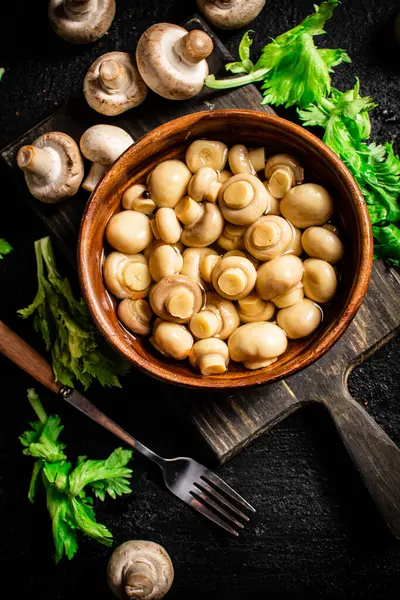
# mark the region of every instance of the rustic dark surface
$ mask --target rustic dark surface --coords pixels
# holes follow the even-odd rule
[[[253,596],[290,599],[307,594],[317,598],[398,598],[400,545],[391,538],[355,472],[324,409],[308,407],[250,446],[221,471],[222,476],[254,503],[259,512],[240,540],[233,540],[203,522],[160,487],[157,473],[136,458],[134,495],[99,507],[98,517],[113,530],[117,543],[133,537],[158,541],[169,550],[176,569],[176,580],[169,598],[205,597],[213,599],[244,599]],[[194,2],[154,2],[152,15],[148,4],[118,0],[118,16],[108,36],[91,47],[72,47],[57,39],[47,26],[44,1],[42,8],[27,3],[21,16],[21,6],[8,6],[8,19],[3,19],[0,55],[7,72],[1,85],[0,143],[2,147],[48,114],[71,95],[79,94],[81,78],[95,56],[112,49],[132,49],[141,32],[150,24],[163,19],[178,23],[192,14]],[[2,571],[18,576],[18,594],[51,599],[92,596],[110,598],[103,579],[109,550],[82,539],[78,557],[55,568],[51,561],[52,548],[48,517],[42,504],[31,507],[25,497],[31,461],[22,455],[17,438],[31,416],[24,394],[31,381],[2,358],[0,362],[3,406],[1,440],[1,545]],[[349,87],[356,74],[360,76],[363,93],[371,94],[380,104],[373,119],[373,129],[379,142],[399,135],[398,61],[384,29],[398,7],[394,0],[366,2],[345,0],[327,29],[330,34],[323,39],[332,47],[346,47],[353,58],[353,64],[339,69],[334,81],[338,87]],[[5,233],[18,250],[1,264],[1,318],[41,350],[29,324],[16,321],[14,310],[27,304],[34,293],[35,277],[31,242],[46,231],[22,207],[7,179],[2,177],[2,202],[1,233]],[[144,441],[168,455],[181,451],[197,455],[199,450],[188,436],[174,426],[160,386],[157,413],[146,404],[144,393],[128,399],[122,392],[103,392],[99,405]],[[368,410],[398,444],[400,439],[398,356],[400,345],[398,338],[351,376],[350,390],[360,401],[368,402]],[[78,418],[68,407],[56,404],[65,424],[64,438],[73,456],[84,453],[104,457],[115,445],[115,440],[90,422]],[[269,37],[287,29],[311,10],[312,1],[270,3],[254,25],[257,35],[256,52]],[[240,33],[221,36],[230,50],[234,53]],[[143,390],[147,379],[138,375],[138,390]],[[11,39],[5,33],[18,27],[19,35]],[[42,392],[48,410],[53,396]],[[93,388],[89,397],[96,398],[97,391]]]

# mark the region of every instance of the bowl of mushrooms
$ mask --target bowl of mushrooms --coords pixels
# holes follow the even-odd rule
[[[97,327],[116,350],[143,371],[165,381],[194,388],[215,389],[243,388],[268,383],[295,373],[319,358],[340,338],[358,310],[367,289],[372,263],[372,237],[367,209],[361,193],[346,167],[317,137],[293,123],[261,112],[231,109],[190,114],[156,128],[132,145],[118,160],[99,183],[88,202],[81,226],[78,259],[82,290]]]

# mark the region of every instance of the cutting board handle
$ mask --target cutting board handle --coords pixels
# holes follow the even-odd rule
[[[324,401],[324,404],[330,413],[341,437],[371,496],[378,507],[389,528],[395,537],[400,539],[400,450],[397,446],[359,403],[354,400],[347,390],[343,390],[343,395],[339,394]]]

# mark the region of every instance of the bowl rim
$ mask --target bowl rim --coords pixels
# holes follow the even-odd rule
[[[167,122],[149,131],[142,136],[120,156],[96,187],[87,202],[81,221],[77,251],[78,272],[81,289],[96,327],[114,349],[143,372],[161,381],[191,389],[221,391],[256,387],[284,379],[308,367],[321,357],[340,339],[355,316],[367,291],[372,269],[373,257],[373,243],[372,230],[367,206],[358,185],[349,170],[336,154],[320,139],[304,128],[286,119],[260,111],[245,109],[232,109],[226,108],[187,114]],[[102,189],[106,188],[113,173],[128,154],[144,144],[155,143],[163,138],[164,131],[171,131],[171,126],[184,120],[186,128],[203,119],[221,118],[232,114],[238,118],[251,116],[253,120],[273,123],[280,126],[283,130],[299,136],[323,154],[332,164],[346,182],[353,200],[355,210],[360,228],[360,264],[348,301],[341,314],[321,340],[317,341],[315,348],[297,357],[283,373],[265,377],[259,372],[259,381],[244,378],[239,381],[229,380],[216,386],[216,379],[205,376],[200,378],[164,370],[160,373],[159,367],[132,349],[128,356],[126,346],[108,323],[99,304],[92,296],[92,289],[89,265],[90,257],[86,241],[90,236],[90,227],[87,215],[100,202]]]

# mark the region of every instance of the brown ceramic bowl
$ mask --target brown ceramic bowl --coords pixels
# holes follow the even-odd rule
[[[260,112],[233,109],[190,114],[163,125],[146,134],[122,155],[106,175],[89,199],[81,226],[78,254],[80,278],[83,293],[97,327],[113,347],[144,372],[165,381],[194,388],[213,389],[245,388],[274,381],[289,376],[306,367],[325,353],[342,335],[355,315],[366,292],[371,271],[373,246],[370,224],[366,205],[357,185],[346,167],[326,145],[308,131],[288,121]],[[272,366],[254,371],[245,370],[241,365],[232,364],[224,375],[203,376],[193,370],[187,361],[181,362],[166,359],[155,351],[147,339],[129,333],[117,319],[115,301],[105,289],[102,278],[102,266],[106,225],[112,215],[119,210],[121,197],[127,187],[136,182],[143,182],[151,169],[161,161],[172,158],[182,158],[188,145],[197,138],[222,140],[229,145],[240,142],[248,146],[265,146],[267,154],[282,152],[295,153],[304,165],[306,180],[320,183],[328,188],[336,201],[336,212],[347,248],[338,292],[331,306],[324,307],[324,321],[313,335],[290,344],[288,350]]]

